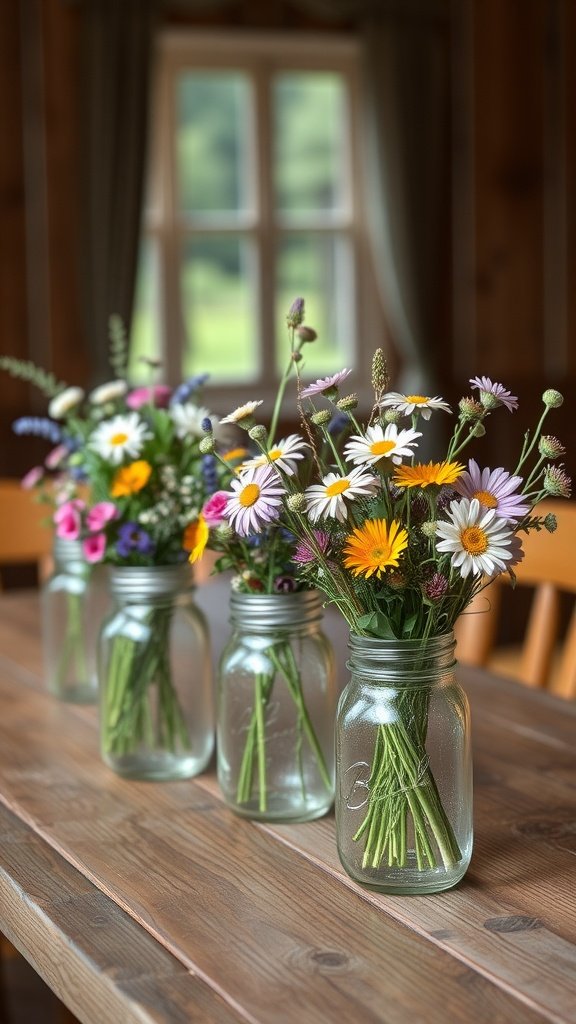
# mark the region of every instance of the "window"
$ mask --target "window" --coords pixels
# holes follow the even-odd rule
[[[161,38],[155,98],[151,163],[132,338],[132,371],[142,375],[141,355],[160,356],[171,381],[206,371],[216,394],[210,397],[214,408],[228,408],[233,398],[270,396],[287,357],[286,311],[297,294],[306,297],[307,321],[318,330],[319,340],[305,349],[306,376],[319,376],[357,363],[357,342],[360,332],[358,281],[360,264],[357,147],[355,142],[357,54],[354,44],[344,40],[227,36],[177,33]]]

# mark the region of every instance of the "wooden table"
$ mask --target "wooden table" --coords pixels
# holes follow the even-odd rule
[[[477,671],[460,671],[472,702],[475,752],[475,851],[469,872],[458,889],[432,896],[392,897],[363,890],[345,876],[336,857],[333,817],[292,827],[261,825],[237,818],[222,803],[212,771],[192,781],[158,784],[123,781],[105,767],[98,756],[96,710],[63,705],[43,692],[37,599],[25,593],[0,598],[0,928],[84,1024],[282,1022],[298,1024],[429,1024],[576,1021],[576,823],[574,758],[576,707]],[[221,580],[202,589],[199,598],[210,610],[217,649],[226,634],[226,596]],[[331,617],[327,629],[342,643],[343,628]]]

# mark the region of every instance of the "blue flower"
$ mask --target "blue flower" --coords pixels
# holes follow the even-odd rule
[[[201,374],[189,378],[178,386],[174,391],[170,399],[170,406],[178,404],[185,404],[193,394],[203,386],[209,378],[209,374]]]
[[[13,426],[14,432],[18,435],[25,435],[29,434],[41,437],[55,444],[59,444],[62,438],[62,433],[60,427],[53,421],[47,418],[41,417],[22,417],[14,421]]]
[[[345,414],[341,412],[336,412],[329,421],[327,429],[332,434],[337,434],[349,424],[349,417]]]
[[[121,525],[119,529],[119,538],[116,544],[117,553],[122,557],[127,557],[133,553],[138,553],[144,555],[149,555],[153,553],[155,549],[154,542],[147,532],[142,529],[136,522],[129,522]]]

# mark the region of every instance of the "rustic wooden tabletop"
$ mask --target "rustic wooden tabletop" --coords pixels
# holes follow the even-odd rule
[[[342,872],[336,853],[333,816],[302,825],[263,825],[237,818],[222,802],[212,770],[190,781],[158,784],[126,781],[114,775],[98,757],[96,709],[62,705],[43,691],[37,598],[27,593],[0,596],[0,930],[18,947],[55,992],[84,1024],[278,1022],[305,1024],[384,1024],[576,1021],[576,850],[575,705],[477,671],[460,669],[472,706],[475,763],[475,849],[469,873],[457,889],[442,894],[414,897],[388,896],[361,889]],[[225,583],[221,580],[201,588],[197,599],[208,608],[216,654],[227,632]],[[337,619],[328,615],[327,630],[340,650],[344,678],[345,632]]]

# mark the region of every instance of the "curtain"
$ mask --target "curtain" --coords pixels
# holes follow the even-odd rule
[[[436,394],[434,354],[443,348],[441,334],[445,328],[446,282],[449,271],[450,226],[449,89],[448,26],[443,17],[444,3],[409,4],[406,0],[402,9],[386,4],[379,18],[362,24],[364,87],[363,149],[369,237],[381,295],[392,338],[400,360],[399,390],[408,393]]]
[[[134,297],[146,163],[149,96],[154,32],[160,6],[157,0],[82,0],[83,179],[82,200],[83,231],[81,276],[83,293],[84,324],[95,380],[108,377],[108,321],[111,314],[119,314],[129,330]]]

